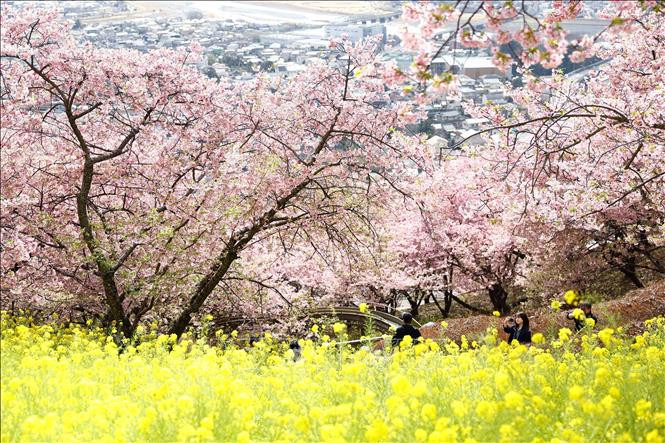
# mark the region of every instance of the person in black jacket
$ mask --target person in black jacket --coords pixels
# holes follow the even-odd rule
[[[411,337],[414,341],[421,337],[421,334],[419,330],[411,325],[412,319],[412,315],[407,312],[402,315],[402,319],[404,323],[402,326],[398,327],[392,339],[392,347],[398,347],[402,340],[407,335]]]
[[[300,344],[298,340],[292,340],[289,345],[289,349],[293,351],[293,361],[297,361],[301,356],[301,348]]]
[[[531,332],[529,328],[529,320],[527,315],[523,312],[520,312],[516,314],[515,318],[509,316],[504,322],[504,332],[509,334],[507,342],[511,344],[513,340],[517,340],[520,344],[526,344],[531,343]]]

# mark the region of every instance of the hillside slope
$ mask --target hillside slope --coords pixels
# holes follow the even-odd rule
[[[640,333],[643,329],[643,321],[661,315],[665,315],[665,279],[661,279],[645,288],[630,291],[623,297],[610,301],[594,304],[593,311],[599,318],[598,328],[623,326],[628,333],[634,335]],[[500,330],[504,318],[499,318],[481,315],[463,318],[447,319],[448,327],[446,331],[446,336],[454,340],[459,340],[463,334],[469,338],[483,334],[488,327],[493,326]],[[549,334],[556,332],[561,327],[573,328],[574,322],[566,318],[566,312],[555,313],[550,310],[542,310],[534,313],[526,312],[529,316],[532,332],[538,332]]]

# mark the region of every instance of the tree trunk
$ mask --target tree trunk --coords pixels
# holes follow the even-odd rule
[[[503,287],[502,284],[497,282],[493,284],[488,289],[488,293],[494,310],[498,311],[502,314],[507,314],[511,310],[507,304],[507,300],[508,294]]]
[[[408,295],[407,294],[406,298],[410,306],[410,310],[411,314],[414,318],[418,316],[419,314],[419,305],[420,305],[418,297],[412,297]]]
[[[437,300],[436,296],[432,295],[432,299],[444,318],[447,318],[449,315],[450,309],[452,305],[452,291],[448,290],[444,290],[444,306],[442,307]]]
[[[444,292],[445,315],[447,317],[449,314],[450,310],[452,306],[452,290],[448,290]]]
[[[660,248],[654,246],[649,240],[646,233],[642,231],[639,235],[639,243],[641,247],[638,251],[642,253],[654,266],[655,268],[654,270],[662,274],[665,274],[665,265],[658,259],[653,255],[653,252]]]
[[[636,270],[636,262],[635,257],[629,257],[623,261],[623,263],[619,266],[619,270],[638,288],[642,288],[645,287],[637,275]]]
[[[472,306],[454,295],[453,295],[451,291],[451,299],[455,301],[465,308],[471,310],[472,312],[476,312],[481,314],[488,315],[490,314],[490,312],[486,310]]]
[[[169,330],[169,334],[175,334],[178,338],[182,335],[189,324],[193,314],[197,313],[205,301],[225,275],[233,262],[237,258],[237,254],[234,242],[230,242],[226,251],[219,256],[214,267],[209,274],[199,282],[195,291],[188,304],[182,311]]]
[[[397,292],[395,289],[391,289],[390,288],[388,297],[385,301],[385,306],[384,310],[389,314],[394,315],[396,311],[397,301]]]
[[[644,254],[650,262],[654,265],[655,269],[653,269],[659,273],[664,274],[665,274],[665,265],[658,259],[649,251],[645,251]]]
[[[79,223],[82,229],[82,233],[84,241],[97,266],[98,272],[101,277],[103,285],[106,303],[109,309],[109,313],[111,318],[120,329],[125,337],[130,338],[133,334],[135,329],[129,318],[124,311],[121,298],[115,281],[114,272],[102,250],[100,250],[94,237],[93,231],[88,212],[88,197],[91,189],[94,170],[94,164],[86,154],[86,159],[84,163],[81,188],[76,198],[77,204],[77,214]],[[83,149],[87,152],[87,147]]]

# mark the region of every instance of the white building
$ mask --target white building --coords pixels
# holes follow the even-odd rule
[[[454,55],[447,54],[438,57],[433,60],[431,65],[432,71],[435,75],[451,71],[455,74],[460,73],[474,79],[489,75],[503,77],[510,76],[510,71],[508,74],[504,73],[495,66],[490,56],[474,56]]]
[[[386,27],[382,24],[372,24],[368,25],[330,25],[324,27],[324,35],[326,39],[341,38],[345,36],[348,37],[351,42],[355,43],[365,38],[376,36],[381,36],[381,44],[385,43],[386,39]]]

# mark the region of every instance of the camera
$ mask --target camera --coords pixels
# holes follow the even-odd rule
[[[512,317],[508,317],[507,321],[509,324],[513,324],[515,323],[515,319]]]

